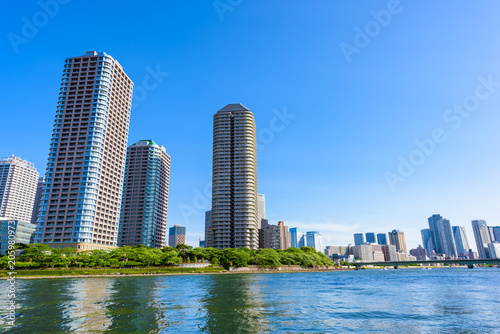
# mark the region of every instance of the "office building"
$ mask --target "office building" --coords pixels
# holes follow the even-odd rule
[[[268,219],[263,219],[261,228],[259,231],[259,248],[281,249],[281,241],[280,226],[276,225],[269,224]]]
[[[239,248],[244,247],[257,250],[259,244],[257,179],[256,129],[253,115],[247,108],[240,104],[229,104],[217,112],[214,116],[213,151],[212,202],[212,218],[213,246],[218,249],[229,248]]]
[[[375,233],[373,232],[368,232],[366,233],[365,234],[366,238],[366,242],[368,243],[375,244],[376,242]]]
[[[265,197],[265,195],[263,194],[258,194],[258,205],[257,203],[258,209],[258,227],[260,230],[261,226],[261,223],[262,219],[266,219]]]
[[[390,244],[395,245],[396,247],[397,252],[401,252],[405,254],[407,254],[407,250],[404,232],[400,232],[399,230],[392,230],[394,231],[388,233],[389,235],[389,240]]]
[[[290,234],[291,247],[298,248],[300,248],[304,246],[305,245],[304,240],[304,233],[299,227],[289,228]]]
[[[456,247],[458,256],[461,257],[466,257],[470,249],[466,233],[465,227],[461,226],[453,226],[452,228]]]
[[[180,225],[175,225],[169,229],[169,241],[168,243],[170,247],[175,247],[180,244],[186,244],[186,227],[184,227]]]
[[[494,226],[496,227],[492,227],[492,233],[490,230],[490,236],[493,242],[494,241],[499,241],[500,243],[500,226]]]
[[[291,234],[287,226],[285,226],[283,221],[278,221],[278,226],[280,230],[280,250],[284,250],[291,247]]]
[[[409,251],[410,255],[415,256],[417,260],[426,260],[427,258],[427,252],[425,248],[420,245],[417,245],[419,246],[415,249],[412,249]]]
[[[167,213],[169,189],[170,158],[163,146],[157,144],[152,140],[141,140],[131,145],[127,151],[126,165],[121,208],[119,235],[119,246],[132,246],[140,244],[153,248],[162,248],[166,246],[167,240]]]
[[[355,233],[354,236],[354,242],[355,246],[357,246],[365,243],[364,233]]]
[[[212,226],[211,217],[211,211],[206,211],[205,214],[205,246],[206,248],[213,247],[212,238],[212,231],[211,224]]]
[[[488,258],[488,244],[492,242],[489,231],[488,227],[485,220],[474,220],[471,222],[473,230],[477,248],[478,254],[479,259],[484,259]]]
[[[391,244],[386,244],[388,245],[381,245],[383,254],[384,254],[384,260],[387,261],[396,261],[398,260],[396,246]]]
[[[31,221],[36,192],[37,182],[39,175],[33,164],[16,156],[2,158],[0,161],[0,218],[6,218],[28,222]]]
[[[442,249],[442,254],[449,257],[452,256],[456,257],[458,256],[456,248],[454,236],[451,225],[450,221],[447,219],[441,219],[437,222],[438,230],[438,236],[439,236]]]
[[[31,223],[36,225],[36,220],[37,222],[43,192],[45,185],[45,178],[43,177],[39,177],[35,195],[35,198],[32,212]]]
[[[355,258],[360,260],[361,261],[370,262],[374,261],[373,246],[374,245],[366,244],[360,244],[362,245],[357,245],[353,247],[352,246],[352,251]]]
[[[488,250],[489,258],[494,259],[500,259],[500,242],[493,242],[487,244]]]
[[[325,254],[330,257],[332,257],[332,255],[336,254],[340,256],[346,256],[351,254],[350,251],[350,246],[326,246],[325,250]]]
[[[48,244],[52,247],[72,247],[78,250],[114,248],[118,241],[118,232],[129,127],[133,84],[117,61],[103,52],[89,51],[83,56],[67,58],[65,63],[46,173],[46,182],[37,225],[36,242]]]
[[[432,255],[435,248],[434,247],[433,241],[432,234],[430,229],[422,229],[421,232],[421,234],[423,246],[426,250],[426,252],[429,257]]]
[[[428,218],[429,228],[432,238],[432,242],[433,250],[438,254],[444,254],[443,249],[441,241],[441,238],[439,234],[438,222],[442,219],[442,216],[438,214],[435,214]]]
[[[380,245],[387,245],[388,243],[387,238],[387,234],[385,233],[378,233],[377,236],[377,243]]]
[[[9,240],[11,240],[15,243],[19,243],[27,245],[33,243],[33,239],[34,233],[36,229],[36,225],[29,222],[24,221],[15,219],[0,218],[0,254],[4,255],[9,246]]]
[[[321,252],[323,253],[322,242],[322,237],[319,231],[308,231],[305,236],[306,240],[306,246],[311,247],[313,247],[316,251]]]

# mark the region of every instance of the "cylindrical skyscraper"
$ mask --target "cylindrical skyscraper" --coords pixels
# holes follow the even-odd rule
[[[212,202],[212,233],[213,247],[220,249],[225,248],[240,248],[245,247],[257,250],[259,244],[258,231],[257,159],[256,152],[256,128],[253,115],[247,108],[240,104],[229,104],[217,112],[214,116]]]

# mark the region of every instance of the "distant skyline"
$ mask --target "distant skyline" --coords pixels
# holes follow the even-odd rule
[[[500,180],[500,132],[500,40],[499,3],[494,1],[445,3],[428,3],[416,1],[376,1],[364,3],[318,1],[312,4],[301,1],[243,1],[224,7],[213,6],[219,2],[87,2],[50,1],[9,3],[0,24],[2,114],[0,157],[16,155],[33,163],[42,177],[45,173],[64,60],[93,50],[105,52],[117,60],[134,83],[134,96],[128,145],[147,137],[164,146],[172,159],[167,226],[181,225],[187,228],[187,243],[196,247],[199,235],[204,236],[204,215],[211,207],[212,115],[228,103],[241,103],[254,113],[257,129],[258,193],[266,195],[266,216],[273,225],[280,219],[288,226],[321,233],[323,246],[353,243],[353,233],[403,231],[409,250],[422,243],[420,230],[428,227],[427,218],[436,213],[448,218],[452,226],[465,226],[471,247],[475,250],[471,221],[484,218],[489,226],[500,226],[499,198]]]

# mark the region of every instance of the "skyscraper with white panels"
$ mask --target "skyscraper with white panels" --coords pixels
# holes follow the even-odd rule
[[[122,189],[130,119],[133,84],[118,62],[104,52],[91,51],[82,56],[67,58],[65,62],[46,174],[46,183],[41,204],[35,241],[59,247],[72,247],[78,250],[105,248],[112,248],[117,245]]]
[[[37,184],[39,175],[33,164],[16,156],[2,158],[0,161],[0,218],[7,218],[29,222],[31,221],[36,192]]]

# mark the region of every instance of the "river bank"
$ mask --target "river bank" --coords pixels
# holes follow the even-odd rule
[[[354,270],[348,268],[340,269],[333,267],[327,267],[305,268],[297,266],[286,266],[278,268],[257,268],[251,265],[250,267],[234,268],[227,270],[221,267],[190,268],[180,267],[152,268],[104,268],[92,269],[88,268],[80,269],[79,268],[59,269],[28,270],[8,271],[4,270],[0,271],[0,279],[9,279],[9,277],[14,276],[18,279],[71,278],[100,277],[117,277],[140,276],[161,276],[184,275],[228,274],[257,274],[280,273],[296,273],[337,271]],[[8,272],[12,272],[17,273],[9,275]]]

